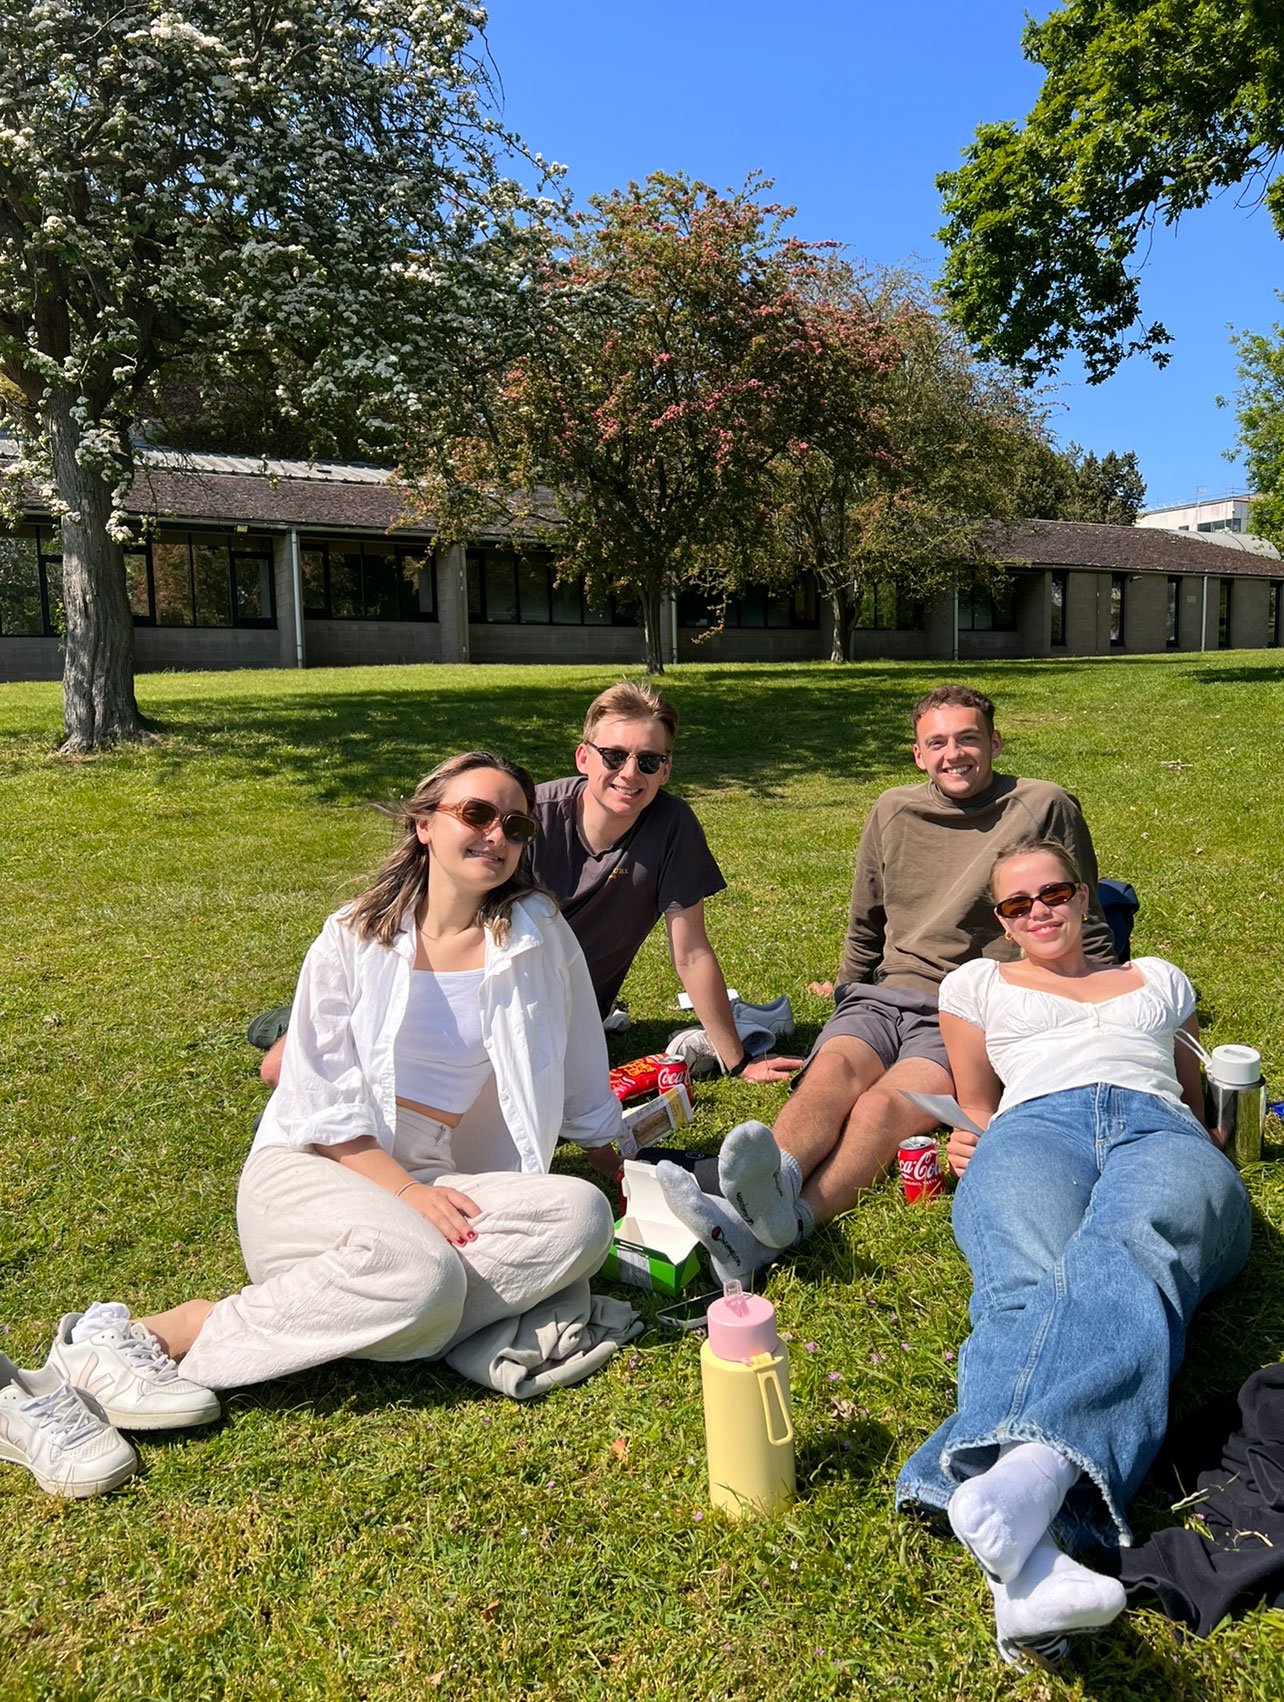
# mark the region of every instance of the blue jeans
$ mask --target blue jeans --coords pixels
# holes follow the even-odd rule
[[[1001,1444],[1032,1440],[1048,1443],[1079,1466],[1084,1478],[1068,1498],[1057,1534],[1072,1548],[1092,1539],[1127,1544],[1132,1539],[1123,1513],[1165,1436],[1168,1387],[1183,1355],[1186,1330],[1198,1303],[1243,1268],[1250,1242],[1248,1199],[1238,1173],[1189,1113],[1155,1096],[1098,1084],[1056,1093],[1018,1106],[992,1119],[960,1182],[953,1205],[953,1231],[972,1271],[971,1335],[959,1354],[957,1410],[907,1461],[897,1481],[897,1505],[944,1509],[957,1484],[993,1465]]]

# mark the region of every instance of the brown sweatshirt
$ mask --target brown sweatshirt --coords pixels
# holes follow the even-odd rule
[[[1026,838],[1049,838],[1066,846],[1090,889],[1092,906],[1085,921],[1084,946],[1089,959],[1104,965],[1116,962],[1113,941],[1096,896],[1098,872],[1094,848],[1077,799],[1052,783],[997,775],[981,795],[959,803],[946,797],[929,781],[892,788],[878,798],[866,822],[858,848],[848,927],[838,982],[878,982],[934,997],[945,973],[978,955],[1009,960],[1017,956],[993,913],[987,887],[991,866],[1001,850]]]

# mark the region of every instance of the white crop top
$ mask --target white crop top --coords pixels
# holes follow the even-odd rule
[[[1005,982],[996,960],[975,959],[946,975],[941,983],[938,1009],[983,1029],[989,1060],[1005,1088],[997,1112],[1050,1093],[1101,1083],[1150,1094],[1181,1104],[1181,1090],[1174,1066],[1174,1033],[1196,1008],[1195,992],[1185,974],[1165,959],[1144,957],[1132,961],[1143,977],[1143,986],[1100,1002],[1090,1003]]]
[[[493,1069],[483,1043],[479,1000],[483,969],[456,972],[412,971],[406,1010],[396,1037],[394,1052],[395,1090],[397,1096],[453,1115],[464,1113],[474,1104]]]

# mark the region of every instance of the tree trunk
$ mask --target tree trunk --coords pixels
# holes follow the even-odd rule
[[[65,614],[64,703],[65,731],[64,752],[78,752],[146,738],[147,732],[135,699],[133,622],[127,594],[122,548],[110,536],[111,489],[96,470],[80,465],[75,455],[80,433],[67,395],[58,395],[47,402],[45,418],[51,441],[55,489],[66,510],[61,520]]]
[[[639,597],[639,604],[642,617],[646,670],[648,674],[661,674],[665,671],[663,657],[661,623],[662,600],[659,586],[652,585],[644,588]]]
[[[845,589],[830,592],[832,622],[831,663],[846,663],[850,658],[850,650],[852,623],[852,612],[850,600]]]

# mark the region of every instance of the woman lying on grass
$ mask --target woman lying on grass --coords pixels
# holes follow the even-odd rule
[[[1087,963],[1080,940],[1088,893],[1062,846],[1028,841],[999,857],[990,877],[996,913],[1024,954],[1015,964],[978,959],[945,976],[940,993],[940,1020],[960,1104],[985,1135],[954,1132],[948,1153],[960,1180],[953,1207],[954,1233],[972,1271],[971,1334],[959,1356],[958,1409],[906,1463],[898,1480],[898,1506],[946,1509],[953,1532],[978,1562],[993,1592],[999,1650],[1007,1660],[1059,1658],[1070,1633],[1108,1624],[1125,1605],[1120,1583],[1074,1562],[1058,1543],[1130,1543],[1124,1511],[1165,1435],[1168,1386],[1182,1358],[1186,1331],[1196,1304],[1244,1266],[1249,1244],[1249,1212],[1243,1183],[1202,1125],[1199,1065],[1176,1031],[1197,1035],[1194,989],[1179,969],[1157,957],[1103,970]]]
[[[443,761],[399,812],[403,836],[362,897],[330,918],[303,965],[279,1085],[267,1107],[240,1182],[237,1223],[251,1285],[218,1303],[197,1299],[132,1324],[122,1306],[102,1304],[62,1321],[53,1356],[70,1382],[83,1386],[92,1357],[95,1395],[113,1422],[129,1429],[201,1422],[218,1411],[207,1390],[253,1383],[345,1357],[390,1361],[432,1359],[499,1319],[516,1317],[598,1269],[612,1236],[608,1198],[590,1182],[546,1174],[558,1140],[604,1145],[623,1133],[592,987],[580,948],[554,905],[519,875],[520,854],[535,832],[533,783],[526,771],[481,751]]]

